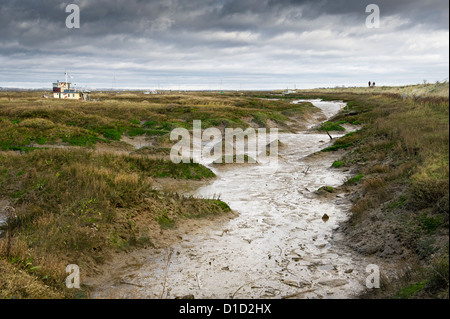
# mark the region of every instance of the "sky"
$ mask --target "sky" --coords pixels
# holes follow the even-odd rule
[[[217,90],[261,90],[347,86],[366,86],[369,81],[374,81],[379,85],[400,85],[449,80],[449,0],[208,0],[75,0],[69,1],[47,0],[0,0],[0,87],[49,88],[58,80],[63,81],[65,69],[72,76],[71,81],[79,87],[114,89]],[[80,28],[67,28],[66,21],[71,12],[67,13],[66,7],[74,3],[80,8]],[[369,28],[365,22],[373,12],[365,12],[368,4],[377,4],[380,13],[379,28]]]

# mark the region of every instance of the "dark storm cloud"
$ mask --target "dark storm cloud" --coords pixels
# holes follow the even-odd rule
[[[245,74],[284,74],[289,77],[296,72],[305,76],[313,74],[348,73],[346,77],[363,72],[369,72],[377,65],[377,72],[414,72],[412,67],[418,63],[420,71],[429,66],[430,74],[437,74],[437,66],[448,65],[448,52],[448,39],[448,0],[218,0],[79,0],[67,1],[45,0],[2,0],[0,4],[0,77],[1,82],[15,70],[28,68],[42,73],[55,65],[65,66],[69,60],[85,74],[107,69],[121,70],[128,73],[130,78],[139,73],[150,72],[154,75],[193,74],[201,75],[217,73],[217,77],[228,72],[241,72]],[[377,31],[365,28],[366,6],[371,3],[379,4],[383,27]],[[79,5],[81,12],[81,29],[66,29],[65,22],[67,15],[64,8],[71,3]],[[376,50],[377,57],[368,58]]]
[[[298,19],[313,19],[325,15],[341,15],[360,20],[365,18],[365,9],[368,4],[375,3],[380,6],[382,15],[387,16],[397,15],[415,24],[426,24],[434,28],[448,29],[448,0],[384,0],[380,1],[368,0],[255,0],[155,0],[151,1],[133,0],[98,0],[94,1],[82,0],[67,1],[43,0],[7,0],[1,2],[0,25],[2,32],[1,38],[16,38],[20,36],[29,41],[50,39],[55,33],[63,31],[66,14],[64,9],[68,3],[76,3],[81,7],[83,27],[79,33],[85,36],[95,36],[111,34],[127,34],[134,36],[151,32],[190,30],[195,31],[213,29],[241,31],[295,24]],[[53,33],[47,33],[52,29]]]

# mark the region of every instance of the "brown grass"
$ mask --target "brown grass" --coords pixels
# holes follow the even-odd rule
[[[380,94],[381,88],[368,93],[363,90],[338,90],[333,94],[328,94],[326,90],[304,93],[306,97],[321,96],[330,99],[342,99],[348,102],[349,110],[342,113],[335,121],[348,120],[347,114],[352,112],[351,121],[358,121],[366,125],[361,131],[353,136],[357,138],[347,147],[348,151],[342,160],[346,166],[364,174],[363,182],[352,186],[347,185],[353,194],[354,203],[351,209],[352,215],[346,230],[352,239],[365,243],[377,242],[382,248],[394,236],[403,246],[404,256],[392,256],[392,267],[396,267],[399,258],[407,258],[405,262],[415,265],[420,258],[419,271],[400,273],[398,279],[387,285],[384,294],[370,296],[377,297],[415,298],[419,297],[434,298],[448,297],[448,267],[444,268],[445,262],[435,260],[434,255],[448,260],[449,186],[449,106],[447,85],[446,96],[424,95],[420,97],[403,99],[399,94]],[[345,140],[334,144],[349,142]],[[380,254],[383,250],[375,253]]]

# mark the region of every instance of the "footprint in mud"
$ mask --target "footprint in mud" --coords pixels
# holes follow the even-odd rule
[[[261,221],[264,221],[262,222],[270,226],[276,226],[277,222],[276,224],[275,219],[271,218],[265,218]]]
[[[318,266],[317,269],[319,270],[328,271],[332,271],[336,270],[336,267],[332,265],[320,265],[322,266]]]

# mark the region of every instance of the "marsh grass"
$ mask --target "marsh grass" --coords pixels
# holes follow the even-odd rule
[[[222,204],[205,200],[160,193],[152,189],[152,178],[164,176],[179,179],[196,179],[209,178],[215,176],[209,169],[197,164],[188,164],[176,165],[171,162],[150,159],[146,157],[109,154],[99,154],[88,149],[81,148],[68,150],[60,149],[38,150],[20,155],[13,153],[0,153],[0,162],[2,172],[0,179],[0,197],[5,198],[14,198],[17,216],[12,225],[12,244],[10,257],[6,259],[6,245],[0,244],[0,261],[10,263],[21,275],[32,270],[29,274],[44,284],[49,285],[66,296],[61,279],[64,264],[74,263],[89,269],[91,264],[101,262],[114,250],[131,249],[145,244],[154,234],[145,227],[149,222],[139,223],[139,219],[154,220],[166,215],[169,221],[174,221],[196,215],[221,214],[226,212]],[[32,297],[34,293],[24,292],[19,297]],[[161,227],[166,227],[168,223],[160,223]],[[18,292],[10,291],[8,295],[14,295]],[[10,276],[14,277],[15,272],[11,270]]]
[[[147,96],[140,93],[108,94],[91,94],[94,101],[86,102],[43,99],[40,92],[1,92],[0,97],[0,197],[10,199],[18,215],[11,225],[11,248],[6,248],[4,240],[0,239],[0,266],[2,270],[0,277],[1,298],[71,298],[79,296],[64,289],[65,265],[74,263],[85,269],[94,269],[96,264],[106,261],[111,253],[150,245],[160,229],[173,228],[187,218],[201,218],[230,212],[228,205],[218,199],[200,199],[182,196],[174,192],[163,192],[153,189],[153,178],[170,178],[176,180],[200,180],[215,177],[214,173],[202,165],[191,163],[177,165],[167,160],[170,143],[168,135],[172,129],[179,127],[191,130],[193,120],[202,120],[202,128],[213,127],[247,128],[258,124],[262,127],[275,124],[287,129],[287,121],[309,117],[318,110],[309,103],[291,104],[291,100],[267,101],[250,92],[245,95],[238,94],[188,93]],[[144,135],[151,139],[153,146],[133,152],[119,142],[125,137],[133,138]],[[111,151],[96,151],[97,146],[105,148]],[[29,287],[22,289],[13,283]]]
[[[94,102],[65,101],[40,98],[41,93],[17,92],[0,93],[0,197],[12,200],[18,216],[12,227],[11,258],[6,259],[4,241],[0,239],[0,296],[6,298],[75,297],[62,288],[67,263],[76,263],[89,269],[107,259],[110,253],[151,244],[155,229],[174,227],[185,218],[193,218],[229,212],[229,207],[219,200],[206,200],[180,196],[176,193],[155,191],[151,185],[154,177],[193,180],[213,177],[212,172],[199,165],[189,164],[178,166],[163,160],[149,158],[148,153],[157,153],[156,149],[167,155],[168,132],[175,127],[191,129],[193,120],[202,120],[202,126],[240,127],[277,125],[287,129],[289,120],[307,118],[318,110],[309,103],[291,104],[292,100],[304,98],[318,98],[346,101],[349,108],[333,119],[334,123],[362,123],[365,128],[338,139],[327,151],[343,149],[347,151],[339,166],[354,167],[359,174],[346,186],[358,195],[352,208],[351,226],[357,228],[369,224],[373,218],[386,223],[395,221],[397,234],[410,252],[422,259],[421,271],[392,286],[391,296],[403,288],[402,297],[433,296],[448,297],[448,202],[449,130],[448,83],[445,94],[429,92],[424,96],[411,98],[412,92],[430,87],[379,88],[369,91],[365,88],[312,91],[301,91],[289,96],[257,92],[216,94],[212,93],[182,93],[148,96],[138,93],[112,94],[93,94]],[[135,156],[95,153],[90,149],[99,143],[114,144],[124,136],[139,136],[143,134],[152,137],[159,146],[136,152],[146,156]],[[73,149],[36,149],[33,144],[79,146]],[[405,101],[401,96],[405,89],[411,92]],[[20,283],[29,288],[22,289],[12,282]],[[447,238],[447,252],[443,243]],[[277,101],[265,100],[275,97]]]
[[[99,142],[120,141],[122,136],[134,137],[144,135],[155,137],[167,135],[176,127],[191,129],[194,120],[202,120],[202,128],[214,127],[247,129],[251,124],[266,128],[268,121],[272,121],[282,128],[286,128],[290,118],[303,118],[318,110],[309,103],[290,104],[291,100],[269,101],[258,98],[250,93],[244,96],[232,93],[223,95],[202,93],[188,94],[172,94],[153,96],[147,96],[140,93],[112,94],[92,94],[92,98],[102,100],[82,103],[78,101],[65,101],[54,99],[42,99],[40,93],[26,92],[10,93],[11,101],[7,97],[8,93],[0,93],[0,149],[25,151],[32,144],[52,144],[65,143],[71,146],[92,146]],[[250,124],[246,119],[251,119]]]
[[[343,123],[337,123],[330,121],[329,121],[322,123],[322,125],[317,129],[320,131],[328,131],[326,132],[333,131],[345,131],[345,128],[340,125]]]
[[[405,93],[407,98],[418,98],[422,97],[427,98],[449,98],[449,82],[447,81],[423,84],[399,86],[376,86],[375,88],[361,87],[337,88],[320,89],[320,93],[331,93],[334,95],[356,95],[354,94],[363,95],[389,95],[398,98],[402,98]]]
[[[407,271],[400,281],[392,282],[383,297],[389,296],[403,298],[432,297],[448,297],[448,268],[442,267],[442,259],[448,258],[449,180],[449,107],[447,82],[447,94],[437,95],[430,94],[402,99],[401,89],[396,92],[379,88],[370,92],[364,89],[320,90],[312,92],[302,92],[305,97],[321,97],[325,99],[343,100],[349,105],[348,109],[332,120],[337,123],[344,121],[365,124],[362,130],[334,141],[334,145],[323,151],[347,150],[346,154],[338,163],[359,172],[346,182],[346,187],[354,193],[354,203],[351,209],[352,215],[349,222],[353,230],[364,229],[369,230],[373,220],[377,220],[379,226],[388,229],[390,225],[395,224],[395,234],[413,257],[421,260],[420,270],[408,279]],[[436,262],[433,256],[444,256]],[[437,280],[438,284],[431,284],[432,280]],[[422,89],[415,87],[403,89]]]

